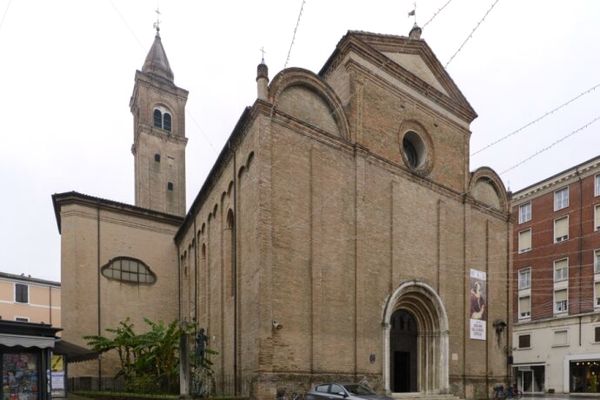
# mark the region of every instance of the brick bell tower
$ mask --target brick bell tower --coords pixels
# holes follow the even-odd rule
[[[135,205],[141,207],[170,214],[184,216],[186,211],[185,166],[185,149],[187,142],[185,134],[185,106],[189,92],[174,85],[174,77],[161,41],[158,25],[156,27],[156,35],[152,46],[146,58],[141,71],[136,71],[134,89],[130,101],[130,109],[134,118],[134,140],[132,151],[135,161]]]

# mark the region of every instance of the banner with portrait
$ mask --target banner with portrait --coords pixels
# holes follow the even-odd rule
[[[487,303],[486,302],[487,295],[486,290],[486,272],[473,269],[470,269],[470,288],[469,292],[470,304],[469,310],[470,326],[470,339],[481,340],[486,340]]]

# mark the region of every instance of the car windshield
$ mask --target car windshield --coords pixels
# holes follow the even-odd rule
[[[349,392],[354,395],[375,395],[375,393],[370,389],[363,385],[357,384],[352,384],[348,385],[344,385],[345,389]]]

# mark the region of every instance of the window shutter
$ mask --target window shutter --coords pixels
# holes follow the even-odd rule
[[[559,290],[555,292],[555,302],[568,300],[567,299],[567,290]]]
[[[568,331],[555,331],[554,334],[554,345],[566,345],[568,344],[567,339],[568,339],[567,332]]]
[[[519,252],[522,252],[526,250],[531,249],[531,230],[527,230],[519,233]]]
[[[520,335],[518,340],[519,348],[529,348],[530,346],[530,335]]]
[[[554,227],[555,237],[556,241],[560,241],[565,239],[568,238],[569,229],[568,224],[568,219],[569,218],[565,217],[554,221],[555,222]]]
[[[530,314],[530,298],[528,295],[527,297],[523,297],[519,298],[519,313],[521,317],[529,316]]]

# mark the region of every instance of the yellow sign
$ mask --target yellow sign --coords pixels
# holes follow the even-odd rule
[[[59,372],[64,371],[63,358],[63,356],[59,355],[52,355],[51,364],[51,371],[54,372]]]

